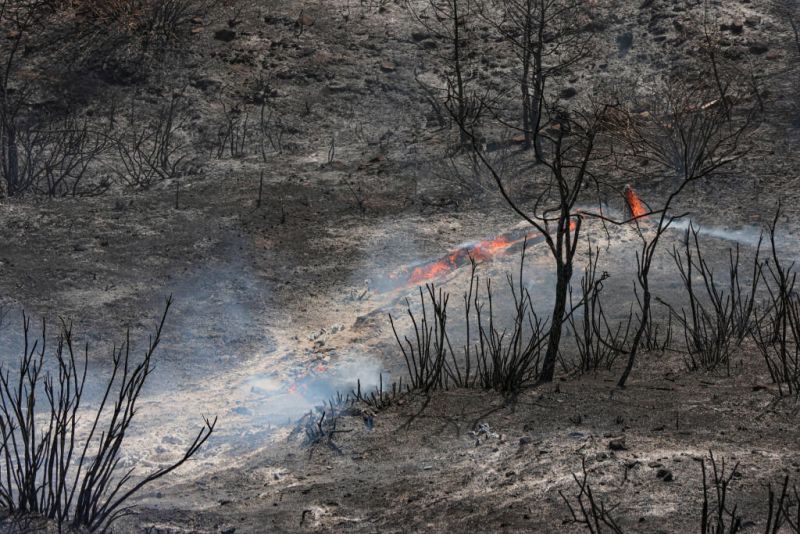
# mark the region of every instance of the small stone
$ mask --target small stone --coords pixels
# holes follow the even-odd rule
[[[315,21],[314,20],[313,18],[306,14],[302,14],[297,20],[297,24],[301,26],[309,27],[313,25]]]
[[[735,20],[727,24],[720,24],[720,31],[728,31],[735,35],[740,35],[743,31],[743,25],[741,21]]]
[[[761,22],[761,17],[759,16],[749,16],[745,18],[745,23],[747,26],[754,27],[760,24]]]
[[[560,92],[560,97],[563,99],[570,99],[577,95],[577,90],[573,87],[567,87]]]
[[[236,36],[236,32],[232,30],[228,29],[217,30],[214,34],[214,39],[225,42],[230,42],[234,40]]]
[[[192,85],[198,89],[205,92],[214,92],[222,87],[222,82],[216,79],[208,78],[200,78],[192,82]]]
[[[393,62],[386,60],[381,63],[380,67],[382,71],[387,72],[392,72],[396,70],[396,66]]]
[[[671,471],[667,469],[663,468],[662,468],[657,471],[656,476],[661,479],[665,482],[669,482],[673,481],[673,475]]]
[[[754,55],[758,55],[763,54],[769,51],[769,47],[763,43],[753,43],[749,48],[750,53]]]
[[[528,436],[524,436],[519,439],[519,442],[520,446],[528,445],[529,444],[533,441],[532,437]]]
[[[625,443],[625,438],[617,438],[619,439],[614,439],[609,442],[608,447],[611,450],[616,451],[620,451],[627,450]]]
[[[633,45],[634,40],[634,36],[632,32],[626,32],[621,34],[616,37],[616,42],[618,49],[618,55],[623,58],[626,55]],[[600,67],[602,70],[603,66]]]

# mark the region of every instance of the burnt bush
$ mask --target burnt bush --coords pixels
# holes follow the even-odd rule
[[[797,274],[794,270],[794,262],[787,264],[780,259],[776,244],[777,223],[780,213],[780,208],[768,228],[771,251],[770,258],[765,262],[762,275],[768,294],[767,301],[756,314],[751,332],[757,347],[764,359],[773,382],[777,384],[781,395],[800,395],[800,296],[795,289]]]
[[[94,64],[117,82],[122,81],[131,76],[146,76],[148,67],[165,59],[168,54],[180,50],[183,41],[190,36],[193,25],[201,23],[212,2],[201,0],[70,0],[61,10],[61,15],[72,24],[65,30],[72,40],[83,45],[84,61],[90,65]]]
[[[573,478],[578,490],[577,494],[573,498],[566,497],[560,489],[559,494],[564,502],[570,514],[570,518],[566,522],[571,524],[580,525],[592,534],[600,534],[604,532],[611,532],[615,534],[622,534],[623,530],[611,514],[614,507],[606,507],[605,503],[597,498],[592,491],[589,481],[584,458],[582,461],[582,477],[573,473]]]
[[[602,368],[610,370],[619,355],[623,353],[629,336],[632,319],[632,311],[628,313],[628,318],[612,326],[605,312],[601,298],[604,281],[610,276],[605,272],[597,274],[597,264],[599,257],[599,250],[590,248],[588,262],[581,280],[581,288],[582,296],[579,302],[574,302],[570,293],[570,312],[567,319],[571,330],[574,335],[578,361],[566,363],[567,369],[579,373],[596,372]],[[579,318],[576,311],[583,306],[583,313]]]
[[[447,310],[450,294],[427,283],[425,290],[420,288],[420,311],[415,313],[409,303],[407,311],[411,321],[413,334],[410,338],[406,336],[401,340],[391,316],[390,321],[397,341],[405,358],[409,375],[409,387],[426,392],[453,387],[477,387],[510,395],[518,393],[524,386],[534,384],[539,378],[543,353],[548,337],[547,321],[538,317],[534,309],[532,297],[522,281],[526,245],[523,246],[518,277],[508,275],[507,280],[510,296],[507,302],[512,305],[510,317],[507,321],[501,321],[495,308],[495,290],[490,279],[486,280],[483,293],[476,271],[476,262],[472,259],[469,288],[464,296],[465,331],[462,344],[455,344],[448,331]]]
[[[216,137],[212,151],[219,160],[227,157],[234,159],[246,156],[249,148],[248,141],[250,134],[250,113],[247,107],[234,106],[228,109],[223,103],[223,111],[221,120],[217,128]],[[262,140],[270,134],[269,118],[263,115],[257,126],[262,133]],[[262,150],[262,158],[266,158],[266,149]]]
[[[726,468],[725,458],[719,459],[710,450],[708,456],[696,459],[701,465],[701,482],[702,498],[697,523],[698,530],[703,534],[736,534],[745,530],[750,531],[755,523],[745,520],[736,503],[731,500],[731,487],[736,480],[741,477],[737,463],[730,469]],[[559,493],[570,515],[563,523],[577,525],[594,534],[608,532],[619,534],[632,530],[623,529],[613,513],[616,506],[608,506],[593,493],[586,467],[586,461],[583,457],[581,469],[582,475],[572,474],[578,492],[573,496],[569,496],[559,489]],[[765,534],[776,534],[780,532],[795,533],[800,532],[800,495],[796,486],[790,486],[790,479],[787,474],[779,486],[780,490],[776,492],[771,484],[767,486],[766,511],[764,515]]]
[[[143,387],[153,369],[152,358],[161,338],[161,334],[171,302],[170,299],[141,360],[135,361],[131,356],[130,335],[113,352],[111,373],[87,430],[80,429],[79,420],[84,416],[83,405],[88,365],[88,346],[80,347],[75,343],[70,325],[64,322],[54,350],[47,348],[47,332],[43,324],[41,338],[33,339],[30,319],[23,317],[24,347],[16,370],[3,365],[0,370],[0,504],[13,515],[38,515],[58,523],[92,531],[105,531],[115,520],[130,513],[129,499],[146,485],[168,474],[194,456],[213,432],[217,420],[205,419],[203,427],[178,461],[154,471],[142,478],[134,478],[132,469],[123,469],[120,464],[122,447],[136,412],[137,403]]]
[[[110,185],[108,178],[101,175],[95,169],[98,159],[108,148],[108,138],[105,133],[92,130],[85,121],[72,112],[62,117],[43,117],[38,120],[27,122],[19,121],[9,127],[4,150],[6,164],[3,169],[10,196],[19,196],[29,193],[42,194],[50,197],[81,196],[97,195],[106,191]]]
[[[128,131],[117,137],[115,141],[116,149],[121,165],[117,172],[121,181],[129,186],[139,188],[148,188],[157,182],[178,176],[182,170],[182,165],[186,157],[186,152],[181,141],[181,130],[186,120],[187,103],[181,92],[176,92],[157,107],[153,116],[149,118],[139,118],[140,111],[132,100],[128,116]]]
[[[712,466],[708,473],[706,458],[701,459],[703,499],[700,521],[700,533],[705,534],[729,533],[734,534],[742,529],[742,518],[737,511],[737,505],[730,506],[728,502],[728,491],[732,480],[737,473],[738,463],[726,474],[725,463],[724,459],[718,464],[712,452],[709,452],[708,462]]]
[[[411,304],[407,302],[407,313],[412,323],[413,335],[411,339],[406,336],[401,341],[392,317],[388,316],[397,342],[405,358],[411,388],[426,392],[446,387],[445,371],[447,348],[445,341],[447,321],[447,306],[450,295],[436,289],[433,284],[426,284],[425,289],[419,288],[421,311],[416,315],[412,310]]]
[[[667,304],[670,314],[683,329],[686,353],[685,361],[689,370],[713,370],[723,366],[729,373],[730,367],[730,356],[733,349],[741,344],[751,327],[762,266],[759,258],[761,245],[759,241],[748,282],[743,282],[740,272],[740,260],[739,247],[729,251],[729,260],[725,285],[718,280],[704,257],[699,238],[699,230],[690,224],[684,236],[683,251],[674,246],[671,255],[678,269],[683,286],[688,297],[688,311],[685,307],[679,311]]]

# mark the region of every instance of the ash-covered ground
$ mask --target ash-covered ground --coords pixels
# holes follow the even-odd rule
[[[133,497],[134,513],[114,524],[117,532],[256,532],[579,531],[560,493],[572,498],[583,461],[593,489],[625,532],[682,532],[698,529],[702,500],[701,458],[725,458],[728,470],[739,462],[728,490],[748,532],[766,527],[767,485],[779,487],[787,474],[800,485],[796,397],[780,397],[761,355],[749,337],[733,350],[729,369],[690,372],[680,350],[642,352],[625,389],[615,387],[625,360],[583,376],[560,364],[554,383],[526,387],[513,399],[496,392],[465,389],[399,395],[383,410],[359,401],[336,415],[336,434],[309,445],[307,431],[320,418],[319,406],[355,391],[407,382],[407,368],[388,319],[392,314],[400,336],[413,335],[405,306],[419,312],[417,284],[400,284],[384,292],[380,281],[419,263],[440,258],[464,244],[492,238],[526,224],[504,201],[487,171],[456,144],[459,129],[443,124],[428,90],[447,70],[447,43],[418,19],[428,1],[231,1],[214,4],[186,20],[181,39],[143,66],[117,55],[69,62],[74,75],[48,76],[47,46],[32,46],[19,55],[29,113],[68,109],[111,140],[84,180],[109,184],[99,196],[49,196],[34,190],[0,199],[0,363],[12,369],[20,355],[22,311],[46,321],[52,338],[61,318],[72,322],[77,339],[89,343],[88,416],[110,371],[110,353],[130,329],[134,355],[142,352],[169,295],[175,300],[120,458],[137,478],[179,459],[206,417],[219,417],[214,434],[193,459]],[[741,159],[684,190],[673,210],[687,215],[664,234],[651,275],[654,320],[665,330],[669,308],[686,305],[683,286],[670,252],[682,246],[688,220],[699,226],[705,257],[714,272],[726,275],[730,249],[739,247],[746,280],[762,232],[781,204],[776,251],[786,264],[798,259],[798,144],[800,140],[800,47],[782,6],[797,7],[792,1],[743,0],[716,2],[598,0],[593,3],[593,47],[584,59],[553,75],[546,98],[566,108],[610,93],[646,95],[661,73],[700,61],[711,28],[721,59],[751,76],[761,108]],[[524,209],[533,209],[538,172],[520,147],[513,99],[516,61],[489,21],[475,15],[475,84],[502,102],[481,132],[488,155],[509,176],[508,189]],[[610,321],[625,320],[635,300],[636,257],[642,241],[636,224],[611,225],[587,217],[573,281],[576,300],[590,244],[599,248],[598,270],[609,273],[601,294]],[[117,144],[143,127],[174,97],[180,106],[175,145],[179,171],[145,184],[132,184]],[[528,247],[521,278],[540,316],[548,316],[555,291],[553,259],[543,242]],[[520,276],[519,247],[476,266],[482,281],[492,278],[500,322],[510,319],[506,274]],[[449,293],[453,344],[464,331],[462,294],[469,289],[469,266],[430,279]],[[672,184],[631,180],[642,199],[656,207]],[[565,333],[563,362],[574,356],[574,334]],[[624,200],[610,196],[607,213],[623,213]],[[652,232],[653,217],[639,222],[642,233]],[[673,324],[676,347],[685,340]]]

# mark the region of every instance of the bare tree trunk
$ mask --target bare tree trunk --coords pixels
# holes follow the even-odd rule
[[[532,146],[532,140],[531,119],[532,115],[531,108],[531,99],[529,83],[529,72],[530,70],[528,61],[524,61],[523,72],[521,86],[521,92],[523,108],[522,113],[522,126],[524,134],[524,143],[523,148],[528,151]]]
[[[16,129],[12,126],[6,126],[6,171],[7,191],[9,196],[14,196],[18,185],[19,177],[18,149],[16,142]]]
[[[454,66],[456,78],[456,85],[457,111],[459,124],[466,124],[466,99],[462,69],[461,52],[461,37],[460,32],[461,20],[461,16],[459,12],[459,2],[462,0],[452,0],[453,12],[453,24]],[[460,141],[462,145],[466,145],[470,141],[466,131],[462,129],[460,131]]]
[[[551,382],[554,377],[556,363],[558,356],[563,323],[565,314],[568,294],[569,284],[572,274],[572,260],[570,259],[566,262],[558,261],[556,272],[557,274],[556,293],[548,339],[548,344],[539,380],[542,382]]]
[[[531,107],[532,114],[531,121],[531,125],[533,145],[537,162],[542,162],[544,159],[541,143],[540,135],[543,101],[544,83],[544,79],[540,71],[534,84],[534,92]]]
[[[533,77],[533,91],[531,109],[531,125],[533,145],[537,162],[541,162],[544,160],[539,133],[541,128],[541,120],[543,104],[545,83],[544,73],[542,72],[543,66],[544,29],[545,25],[544,14],[546,13],[543,6],[539,9],[540,17],[538,28],[537,41],[534,46],[533,55],[534,62]]]
[[[789,23],[791,27],[794,34],[794,38],[797,49],[798,55],[800,55],[800,24],[795,17],[790,15],[789,19]]]
[[[624,388],[627,380],[632,370],[643,335],[650,319],[650,308],[651,294],[649,288],[649,283],[647,277],[649,273],[645,272],[642,284],[643,288],[642,307],[641,313],[642,313],[640,324],[633,339],[626,366],[617,384],[618,388]]]
[[[531,129],[532,103],[530,91],[531,70],[531,66],[533,47],[532,41],[533,25],[533,0],[527,0],[525,7],[525,20],[523,32],[522,55],[522,61],[521,94],[523,107],[522,114],[522,124],[524,135],[524,150],[529,150],[532,146],[532,140],[533,138]]]

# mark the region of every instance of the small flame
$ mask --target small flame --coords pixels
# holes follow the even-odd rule
[[[630,185],[626,185],[624,193],[625,193],[626,200],[632,217],[635,218],[643,216],[649,212],[648,208],[635,191]]]
[[[536,231],[522,233],[518,230],[502,234],[490,240],[486,240],[463,246],[453,251],[446,256],[434,261],[428,262],[413,268],[410,273],[406,270],[390,274],[386,277],[390,282],[389,287],[383,290],[393,289],[404,285],[418,285],[443,276],[469,264],[472,259],[478,262],[488,261],[508,253],[511,249],[527,240],[528,244],[544,240],[544,236]],[[574,231],[577,227],[577,221],[573,219],[570,223],[570,230]]]

